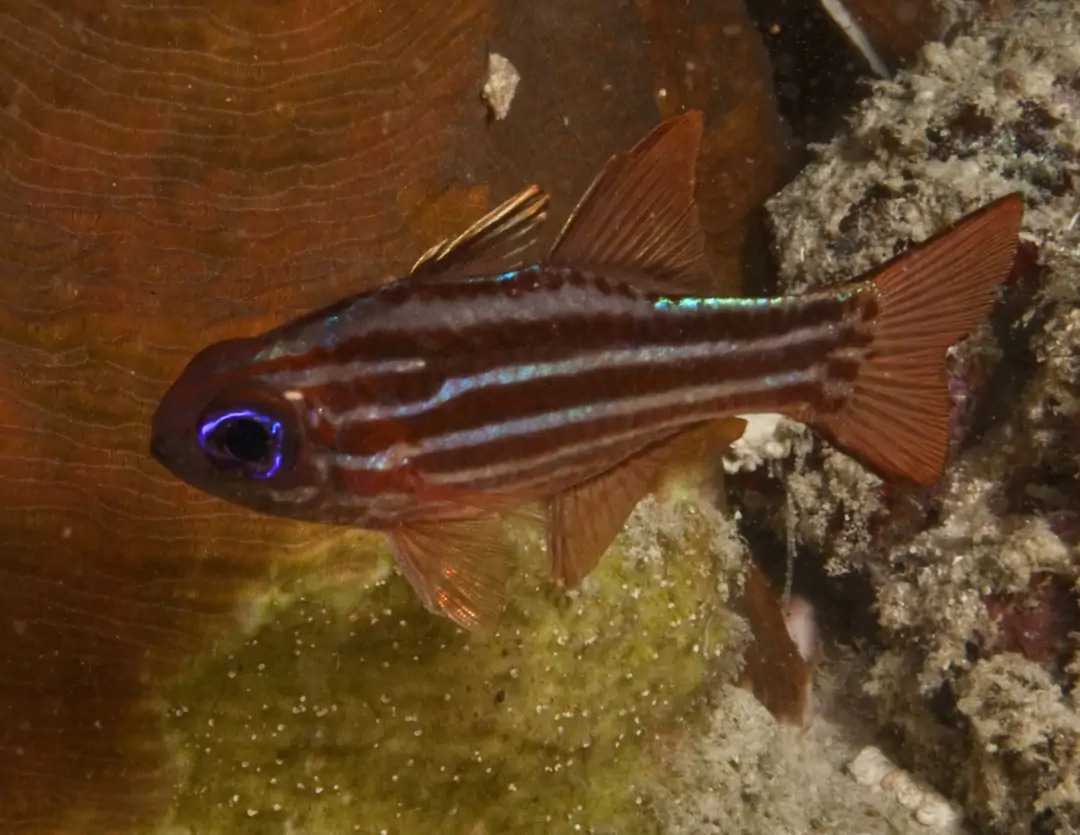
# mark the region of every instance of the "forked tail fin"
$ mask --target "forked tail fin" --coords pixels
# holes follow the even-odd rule
[[[1011,194],[979,209],[946,230],[860,279],[872,282],[879,308],[873,324],[873,340],[854,380],[854,392],[840,411],[815,417],[814,424],[886,476],[928,485],[940,477],[948,454],[950,406],[946,374],[946,350],[982,323],[1014,261],[1024,204],[1019,194]]]

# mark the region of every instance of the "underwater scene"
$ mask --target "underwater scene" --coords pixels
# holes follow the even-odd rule
[[[0,0],[0,835],[1077,835],[1080,818],[1080,0]]]

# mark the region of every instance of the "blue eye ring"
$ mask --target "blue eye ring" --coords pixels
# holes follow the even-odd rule
[[[203,420],[198,433],[199,445],[207,456],[217,465],[242,471],[244,475],[261,479],[270,479],[281,470],[284,459],[284,427],[280,420],[251,409],[233,409]],[[218,436],[222,431],[228,432],[230,425],[242,422],[253,423],[264,431],[269,460],[260,460],[265,456],[258,456],[259,460],[251,460],[231,449],[227,438],[223,441]]]

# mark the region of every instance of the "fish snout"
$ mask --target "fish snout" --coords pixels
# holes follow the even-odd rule
[[[154,432],[151,436],[149,444],[149,451],[151,456],[160,463],[167,464],[169,457],[170,444],[166,435],[159,432]]]

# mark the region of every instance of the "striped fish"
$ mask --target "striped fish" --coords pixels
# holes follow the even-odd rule
[[[548,197],[534,185],[419,259],[409,275],[258,335],[215,344],[196,356],[163,398],[152,420],[151,452],[175,475],[203,491],[263,513],[386,531],[399,567],[428,607],[469,628],[490,619],[500,608],[511,555],[498,524],[504,515],[532,507],[543,508],[554,575],[571,587],[593,568],[665,464],[693,438],[711,435],[730,442],[742,431],[738,415],[779,412],[806,423],[889,478],[929,484],[941,475],[947,453],[949,405],[944,363],[947,348],[982,322],[1013,262],[1023,207],[1018,195],[1007,196],[856,281],[830,291],[766,299],[720,298],[701,292],[710,282],[693,190],[702,116],[692,111],[664,122],[632,149],[612,158],[587,192],[544,262],[520,265],[546,215]]]

